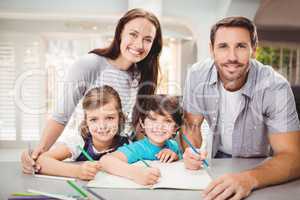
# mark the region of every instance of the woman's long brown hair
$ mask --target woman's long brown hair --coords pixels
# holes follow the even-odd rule
[[[115,30],[115,34],[112,43],[106,48],[100,49],[96,49],[90,52],[95,54],[109,58],[113,60],[117,59],[120,54],[121,35],[125,25],[130,21],[137,18],[144,18],[148,20],[155,26],[156,30],[156,34],[150,51],[146,57],[140,62],[136,63],[137,67],[141,74],[141,78],[139,84],[138,95],[150,95],[154,94],[157,86],[158,76],[160,66],[159,65],[159,58],[162,48],[162,38],[161,27],[159,21],[155,15],[147,11],[140,9],[131,9],[119,20]]]

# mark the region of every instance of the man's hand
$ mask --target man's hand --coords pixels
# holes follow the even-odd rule
[[[186,168],[192,170],[196,170],[201,169],[202,161],[203,160],[205,159],[207,154],[206,152],[202,152],[199,154],[194,153],[191,148],[186,148],[186,149],[183,155],[183,160]]]
[[[203,191],[203,198],[206,200],[223,200],[227,199],[234,200],[239,200],[244,198],[247,197],[256,186],[257,185],[257,181],[246,172],[241,172],[243,173],[227,174],[222,176],[211,182],[209,186]]]

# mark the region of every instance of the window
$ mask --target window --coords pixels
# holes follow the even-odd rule
[[[24,146],[27,140],[35,140],[39,138],[39,133],[41,129],[43,114],[40,110],[45,106],[45,95],[44,91],[46,74],[43,71],[41,63],[41,56],[42,46],[39,38],[31,35],[21,34],[1,34],[0,47],[0,129],[0,140],[1,147],[7,146],[12,147],[20,147]]]
[[[282,43],[271,43],[263,42],[257,50],[257,59],[263,63],[269,65],[270,65],[277,71],[285,77],[292,85],[295,84],[300,84],[300,45],[294,45]]]
[[[64,77],[65,73],[69,66],[79,57],[98,47],[104,47],[110,42],[109,38],[98,35],[80,34],[46,34],[42,35],[26,34],[11,34],[0,33],[0,148],[22,148],[27,147],[27,141],[39,141],[47,115],[52,113],[54,104],[56,94],[57,96],[58,84]],[[160,60],[162,73],[159,91],[175,95],[181,95],[180,82],[181,73],[180,60],[180,41],[173,40],[167,40]],[[73,120],[71,119],[66,130],[76,128],[80,122],[74,115]]]

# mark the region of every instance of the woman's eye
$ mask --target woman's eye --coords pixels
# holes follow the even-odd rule
[[[114,117],[107,117],[106,119],[110,121],[110,120],[114,120]]]
[[[143,39],[148,43],[152,43],[152,39]]]
[[[130,33],[131,36],[135,38],[137,37],[137,34],[135,33]]]

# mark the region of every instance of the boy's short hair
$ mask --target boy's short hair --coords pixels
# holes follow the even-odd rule
[[[165,113],[168,113],[179,128],[182,125],[183,121],[182,117],[183,113],[182,108],[179,102],[178,97],[165,95],[159,94],[161,95],[152,95],[148,96],[142,101],[140,101],[144,103],[136,103],[134,107],[132,118],[133,125],[135,128],[139,121],[140,119],[143,123],[149,112],[152,111],[157,113],[161,115],[165,115]]]

